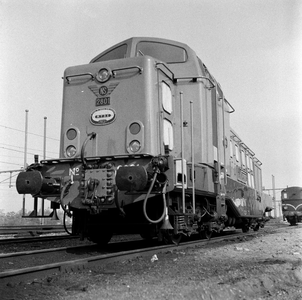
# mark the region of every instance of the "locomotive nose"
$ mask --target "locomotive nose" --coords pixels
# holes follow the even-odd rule
[[[23,172],[19,173],[19,174],[16,181],[16,187],[19,194],[30,194],[35,195],[39,193],[41,189],[43,180],[42,174],[38,171],[31,171],[27,172]]]

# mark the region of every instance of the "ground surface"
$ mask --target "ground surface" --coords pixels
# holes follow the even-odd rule
[[[1,299],[112,299],[179,299],[228,300],[239,299],[302,300],[302,223],[295,227],[284,224],[282,230],[275,232],[276,227],[270,225],[260,230],[256,238],[229,239],[217,246],[197,247],[193,249],[181,250],[176,249],[165,253],[156,253],[158,260],[152,260],[152,257],[142,257],[130,260],[109,264],[100,268],[88,269],[78,273],[71,273],[54,276],[32,282],[28,284],[21,284],[3,287],[1,292]]]

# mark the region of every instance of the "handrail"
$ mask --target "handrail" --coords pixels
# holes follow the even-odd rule
[[[112,77],[115,78],[116,74],[117,71],[121,71],[133,69],[138,69],[139,74],[141,74],[143,72],[143,68],[139,66],[131,66],[129,67],[125,67],[112,70]]]
[[[203,79],[208,80],[211,84],[213,86],[209,87],[211,89],[215,87],[215,83],[209,78],[205,76],[193,76],[181,77],[175,78],[174,73],[163,63],[156,63],[156,66],[162,65],[163,66],[171,73],[171,76],[168,75],[165,71],[160,68],[158,69],[161,71],[171,80],[175,83],[179,80],[181,80],[190,79],[194,81],[192,82],[197,82],[197,79]]]
[[[203,79],[208,80],[211,84],[213,86],[209,87],[211,89],[215,87],[216,86],[214,82],[209,78],[205,76],[188,76],[186,77],[179,77],[174,79],[176,83],[178,81],[176,80],[181,80],[190,79],[194,81],[192,82],[197,82],[197,79]]]
[[[233,111],[227,111],[227,113],[231,113],[230,114],[234,112],[235,112],[235,110],[228,100],[225,98],[224,99],[230,107],[232,110]]]
[[[184,161],[185,157],[184,152],[184,130],[183,126],[184,122],[183,109],[183,91],[180,91],[180,115],[181,133],[181,141],[180,139],[181,147],[181,163],[182,181],[182,212],[185,213],[185,186],[184,165]]]
[[[193,213],[194,215],[196,211],[195,210],[195,162],[194,143],[194,119],[193,114],[194,110],[193,105],[193,101],[190,101],[190,112],[191,130],[191,148],[192,164],[191,168],[192,186],[192,199]]]
[[[251,159],[258,164],[260,167],[262,164],[262,163],[258,158],[254,157]]]
[[[62,77],[62,79],[66,79],[67,83],[70,84],[70,82],[69,78],[75,77],[86,76],[90,76],[92,80],[94,79],[94,75],[91,73],[87,72],[87,73],[74,74],[66,76],[67,77]]]
[[[209,164],[205,163],[201,163],[199,164],[210,168],[213,170],[215,170],[215,167]]]
[[[219,101],[223,99],[224,99],[224,103],[225,101],[228,105],[232,110],[233,111],[226,111],[227,113],[231,113],[235,112],[235,109],[233,107],[226,98],[221,97],[220,96]]]

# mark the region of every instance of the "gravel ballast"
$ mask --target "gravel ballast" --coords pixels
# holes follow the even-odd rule
[[[181,250],[176,247],[171,251],[160,253],[155,253],[150,257],[139,257],[134,259],[111,263],[101,267],[94,267],[77,272],[61,273],[47,278],[34,280],[33,282],[1,286],[1,299],[132,299],[202,299],[206,300],[251,299],[302,300],[302,224],[293,227],[285,223],[281,231],[275,231],[276,227],[270,226],[260,230],[256,237],[245,237],[239,240],[231,237],[219,244]]]

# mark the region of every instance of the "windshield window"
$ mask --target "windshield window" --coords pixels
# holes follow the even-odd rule
[[[107,52],[101,56],[99,57],[95,60],[92,62],[98,62],[112,60],[125,58],[126,56],[127,48],[127,44],[123,44]]]
[[[158,59],[164,62],[169,63],[178,63],[185,62],[187,59],[187,54],[185,49],[174,45],[156,42],[148,42],[144,41],[146,42],[139,42],[137,46],[136,56],[142,56],[147,55]]]

